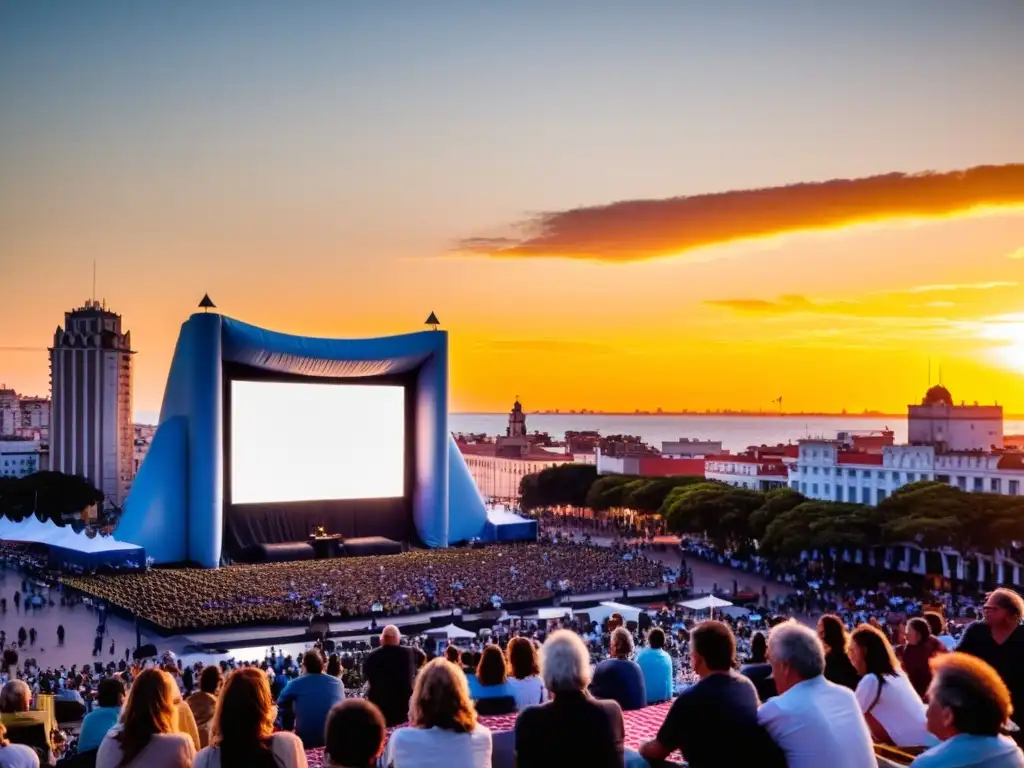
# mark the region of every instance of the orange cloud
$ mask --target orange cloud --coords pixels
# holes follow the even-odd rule
[[[472,255],[513,258],[556,258],[627,262],[678,255],[703,247],[785,234],[825,230],[880,221],[954,216],[979,208],[1024,207],[1024,163],[998,166],[980,166],[957,172],[894,173],[857,179],[846,179],[655,200],[626,200],[604,205],[545,213],[515,226],[516,236],[469,238],[458,243],[455,252]]]
[[[795,295],[781,296],[775,301],[741,298],[737,299],[707,300],[704,304],[715,307],[728,309],[738,312],[765,314],[780,314],[821,310],[822,305],[803,296]]]

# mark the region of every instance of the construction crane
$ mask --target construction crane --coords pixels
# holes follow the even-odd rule
[[[782,409],[783,397],[779,396],[771,401],[775,405],[777,405],[780,414],[782,413]]]

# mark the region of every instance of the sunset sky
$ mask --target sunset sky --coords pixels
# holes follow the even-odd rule
[[[143,418],[157,413],[178,328],[207,291],[225,315],[300,335],[363,336],[418,330],[431,310],[451,333],[453,409],[505,411],[516,393],[528,408],[766,408],[781,395],[787,410],[902,409],[926,387],[929,358],[957,399],[993,401],[1024,414],[1024,4],[1020,0],[848,2],[522,0],[512,3],[455,2],[35,2],[0,3],[0,381],[27,394],[48,393],[47,346],[65,311],[89,298],[95,259],[99,296],[124,317],[137,350],[135,408]]]

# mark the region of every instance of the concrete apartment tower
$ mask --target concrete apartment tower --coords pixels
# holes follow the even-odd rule
[[[105,303],[89,300],[84,306],[65,313],[64,327],[57,327],[50,353],[51,392],[50,447],[50,465],[52,470],[84,476],[104,494],[106,506],[123,504],[133,477],[134,457],[132,367],[130,332],[122,332],[121,316],[107,309]]]

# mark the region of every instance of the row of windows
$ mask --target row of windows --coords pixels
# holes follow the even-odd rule
[[[844,491],[844,486],[836,484],[834,501],[860,502],[866,504],[879,503],[888,495],[884,489],[850,486]],[[963,491],[1003,493],[1003,483],[1001,478],[992,478],[987,489],[982,478],[974,478],[969,489],[966,477],[956,477],[955,485]],[[833,499],[832,484],[801,481],[795,480],[791,482],[790,487],[812,497]],[[1015,479],[1006,482],[1006,494],[1013,496],[1020,495],[1020,481]]]

